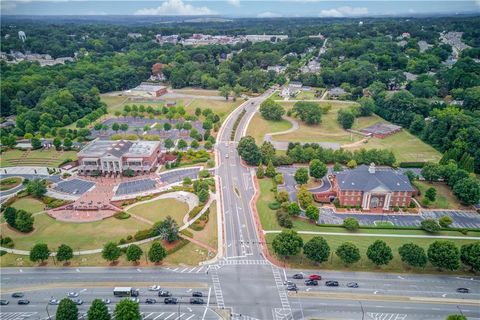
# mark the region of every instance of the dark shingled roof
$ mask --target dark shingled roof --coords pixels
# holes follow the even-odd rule
[[[374,174],[369,172],[369,167],[365,165],[359,165],[357,168],[336,173],[336,179],[340,190],[350,190],[371,191],[375,190],[394,191],[415,191],[410,182],[407,176],[390,168],[375,168]]]

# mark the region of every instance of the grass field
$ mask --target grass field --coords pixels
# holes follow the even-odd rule
[[[95,222],[85,223],[70,223],[57,221],[46,214],[40,214],[35,216],[34,231],[28,234],[24,234],[2,226],[2,235],[11,237],[15,244],[15,249],[29,250],[35,243],[47,243],[51,250],[55,249],[61,244],[66,244],[70,246],[75,250],[82,249],[93,249],[102,247],[106,242],[111,241],[118,242],[121,238],[125,238],[129,235],[134,235],[136,231],[149,228],[150,226],[132,218],[124,220],[113,218]]]
[[[277,121],[269,121],[264,119],[259,113],[255,113],[248,127],[247,131],[247,135],[253,136],[258,144],[262,144],[265,134],[269,133],[280,132],[290,129],[292,125],[289,121],[285,120]]]
[[[128,209],[128,212],[142,217],[155,223],[156,222],[163,220],[168,216],[170,216],[177,222],[179,226],[183,225],[183,218],[188,212],[188,206],[186,203],[173,199],[161,199],[155,201],[138,205]]]
[[[209,219],[207,224],[206,224],[204,229],[200,231],[196,231],[189,229],[190,233],[191,231],[194,239],[206,244],[213,248],[217,248],[218,246],[217,218],[217,213],[216,202],[214,201],[210,207]]]
[[[16,187],[22,183],[22,178],[20,177],[8,177],[10,178],[5,178],[0,180],[0,191],[4,191],[12,189]]]
[[[428,208],[445,209],[470,209],[467,207],[462,205],[454,195],[450,188],[444,183],[440,182],[415,181],[414,184],[420,191],[421,195],[417,198],[421,204],[426,191],[431,187],[435,188],[437,193],[435,201],[428,206]]]
[[[184,265],[197,266],[202,261],[207,260],[207,250],[193,243],[189,243],[177,251],[167,256],[163,261],[163,265],[176,265],[180,264]],[[70,267],[85,266],[109,266],[109,263],[102,258],[100,253],[87,255],[75,256],[71,261]],[[0,258],[0,267],[13,267],[17,266],[30,267],[39,265],[31,262],[27,256],[12,254],[6,254]],[[146,263],[145,256],[151,246],[151,242],[140,245],[144,253],[139,262],[139,266],[156,266],[150,262]],[[126,261],[125,255],[123,255],[119,258],[117,266],[132,266],[133,262]],[[47,266],[52,267],[56,266],[61,267],[58,263],[55,265],[52,258],[49,258]]]
[[[48,150],[40,150],[24,151],[15,149],[6,151],[0,154],[0,167],[23,166],[42,166],[57,167],[66,159],[77,160],[77,151],[57,151],[53,148]]]
[[[44,211],[45,205],[44,203],[39,200],[36,199],[31,197],[23,197],[25,198],[21,198],[13,203],[14,204],[10,205],[18,210],[24,210],[30,213],[35,213],[39,212]]]
[[[199,99],[191,98],[178,98],[176,99],[165,99],[168,101],[176,101],[176,106],[184,106],[187,113],[193,115],[197,107],[203,109],[210,108],[221,117],[222,121],[224,120],[229,113],[243,102],[242,98],[236,100],[238,101],[214,100],[198,98]],[[164,101],[129,101],[127,97],[123,96],[118,96],[102,95],[101,100],[107,104],[108,113],[113,116],[116,111],[122,112],[125,105],[130,104],[143,105],[146,107],[151,106],[154,108],[158,108],[164,106]],[[200,90],[194,90],[197,95],[210,96],[214,95],[210,90],[206,90],[205,94],[201,94]],[[192,90],[188,90],[180,93],[192,94],[194,93],[186,93]]]
[[[218,90],[199,89],[200,88],[184,87],[186,88],[179,89],[175,89],[175,93],[178,93],[190,95],[209,96],[220,96],[220,94]]]
[[[385,272],[403,272],[426,273],[439,273],[436,268],[429,265],[423,269],[418,268],[412,269],[402,263],[398,254],[398,248],[405,243],[413,242],[427,250],[429,245],[436,239],[424,239],[418,238],[414,239],[404,238],[358,237],[331,235],[323,236],[330,246],[331,252],[331,256],[329,260],[319,265],[313,264],[301,254],[297,256],[287,259],[287,265],[296,268],[322,269],[339,270]],[[388,265],[380,267],[376,267],[366,256],[367,247],[378,239],[384,240],[391,248],[394,258]],[[338,246],[345,242],[352,242],[359,248],[361,256],[361,260],[355,264],[348,267],[344,265],[334,252]],[[275,235],[267,233],[266,238],[270,252],[273,253],[271,245]],[[459,247],[462,245],[474,242],[474,240],[460,240],[454,240],[454,243]],[[302,235],[304,243],[314,236],[309,235]],[[451,273],[463,273],[463,269],[459,271]]]

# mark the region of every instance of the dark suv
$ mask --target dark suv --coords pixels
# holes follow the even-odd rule
[[[164,290],[160,291],[159,290],[158,295],[160,297],[170,297],[172,294],[168,291],[162,291]]]
[[[205,301],[201,298],[197,298],[199,297],[195,298],[191,298],[190,301],[191,304],[203,304],[204,302]]]
[[[303,277],[304,279],[303,274],[294,274],[292,278],[295,279],[303,279]]]
[[[202,292],[193,292],[192,295],[192,297],[203,297],[203,296]]]
[[[22,292],[14,292],[16,293],[12,293],[11,297],[14,298],[20,298],[24,297],[24,293]]]
[[[177,298],[169,297],[167,298],[165,298],[164,301],[165,304],[177,304]]]
[[[316,286],[318,285],[318,281],[316,280],[305,280],[305,285],[308,286]]]
[[[338,281],[327,281],[325,282],[326,286],[333,287],[338,287],[339,285]]]

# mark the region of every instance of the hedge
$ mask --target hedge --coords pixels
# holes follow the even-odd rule
[[[399,167],[404,168],[423,168],[423,167],[425,164],[425,162],[400,162],[399,165]]]

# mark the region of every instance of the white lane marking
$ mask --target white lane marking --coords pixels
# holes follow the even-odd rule
[[[87,291],[86,287],[85,289],[80,290],[79,293],[81,293]]]
[[[20,271],[18,272],[23,273],[23,270],[21,269],[18,270]]]
[[[76,271],[77,272],[79,273],[80,271],[81,270],[77,268]]]
[[[152,320],[154,320],[158,319],[160,317],[165,313],[163,312],[161,313],[156,317]]]
[[[447,295],[448,294],[441,294],[443,295],[441,296],[445,298]]]
[[[191,316],[185,319],[186,320],[188,320],[195,316],[195,314],[192,314]]]
[[[137,272],[142,272],[142,270],[138,268],[137,269],[136,268]]]
[[[208,311],[209,306],[211,291],[211,287],[209,287],[208,298],[207,297],[207,302],[204,313],[203,312],[202,320],[204,320],[206,315],[207,309]]]
[[[149,318],[152,314],[153,316],[153,312],[150,313],[144,317],[142,318],[144,319],[146,319]]]
[[[169,316],[164,319],[165,320],[166,320],[172,316],[176,314],[175,313],[171,313]]]
[[[177,318],[174,319],[177,320],[178,320],[183,317],[184,314],[185,316],[185,313],[181,313]]]

